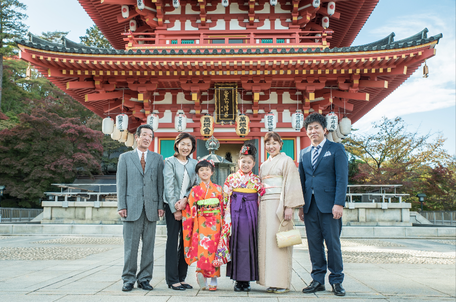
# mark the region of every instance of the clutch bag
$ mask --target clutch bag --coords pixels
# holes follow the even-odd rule
[[[279,226],[278,232],[276,234],[277,243],[279,248],[283,248],[303,243],[302,242],[301,235],[299,231],[300,230],[295,229],[293,221],[292,220],[293,225],[293,229],[288,231],[283,231],[281,232],[280,230],[282,226],[283,220],[282,220]]]

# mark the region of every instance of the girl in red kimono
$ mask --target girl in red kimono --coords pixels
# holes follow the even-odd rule
[[[195,169],[202,182],[191,190],[185,210],[182,213],[185,259],[189,266],[196,261],[197,265],[197,279],[201,289],[217,290],[217,277],[220,277],[220,267],[213,264],[215,259],[221,233],[223,212],[222,191],[221,187],[211,182],[210,178],[214,171],[214,165],[213,161],[203,160],[198,162]]]

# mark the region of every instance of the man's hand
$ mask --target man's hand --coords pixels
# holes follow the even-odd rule
[[[333,217],[333,219],[338,219],[342,218],[343,214],[343,206],[339,205],[334,205],[332,209]]]
[[[163,217],[164,215],[164,210],[160,210],[159,208],[158,213],[159,217]]]
[[[121,216],[119,217],[126,218],[127,216],[127,211],[126,209],[122,209],[118,211],[118,214]]]
[[[187,197],[183,198],[177,201],[175,205],[175,209],[179,211],[181,211],[185,209],[187,202],[188,199],[186,198]]]
[[[284,213],[284,220],[286,221],[290,221],[292,219],[293,209],[294,208],[290,208],[286,207]]]
[[[182,219],[182,213],[181,211],[177,211],[174,213],[174,217],[176,221],[181,221]]]
[[[304,214],[303,207],[300,207],[299,210],[298,215],[301,221],[304,221]]]

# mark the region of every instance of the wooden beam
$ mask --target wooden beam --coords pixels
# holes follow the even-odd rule
[[[369,93],[348,92],[338,91],[333,91],[332,94],[334,97],[338,97],[343,98],[357,100],[369,101]]]
[[[388,81],[378,80],[379,81],[361,80],[359,82],[359,87],[361,88],[365,87],[372,88],[388,88]]]
[[[84,89],[95,88],[95,85],[93,81],[89,81],[83,82],[73,81],[75,82],[67,82],[66,84],[66,88],[67,90],[76,89]]]
[[[118,98],[122,98],[123,93],[121,92],[123,91],[115,91],[117,92],[102,93],[104,92],[90,94],[86,94],[85,97],[85,102],[98,101],[102,100],[106,100]]]
[[[135,0],[101,0],[100,3],[103,4],[121,5],[136,5],[137,1]]]

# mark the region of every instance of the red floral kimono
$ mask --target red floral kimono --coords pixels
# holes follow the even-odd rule
[[[208,186],[203,182],[198,185],[193,187],[188,198],[188,203],[185,210],[182,211],[182,216],[185,258],[186,262],[190,265],[195,262],[197,263],[197,272],[201,272],[206,278],[213,277],[220,277],[220,268],[213,265],[221,234],[223,211],[224,211],[222,199],[222,188],[219,186],[210,182]]]

